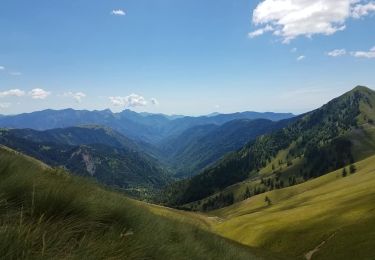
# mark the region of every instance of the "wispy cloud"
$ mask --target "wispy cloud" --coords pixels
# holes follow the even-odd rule
[[[372,1],[367,3],[361,4],[357,4],[357,5],[353,7],[352,12],[352,17],[358,19],[364,16],[366,16],[370,14],[371,12],[375,12],[375,2]]]
[[[333,57],[337,57],[346,55],[346,53],[347,53],[345,49],[337,49],[333,50],[327,53],[327,55]]]
[[[5,67],[4,66],[0,66],[0,70],[5,70]]]
[[[25,95],[25,92],[23,90],[17,89],[12,89],[8,90],[5,91],[1,92],[0,93],[0,97],[20,97]]]
[[[144,97],[141,96],[133,93],[131,95],[123,97],[119,96],[115,96],[109,97],[110,102],[115,106],[126,107],[131,107],[146,106],[147,104],[147,102]]]
[[[302,56],[297,57],[297,61],[301,61],[305,59],[306,57],[304,55],[300,55]]]
[[[9,74],[13,76],[20,76],[23,74],[20,72],[10,72]]]
[[[375,46],[368,51],[355,51],[350,53],[353,57],[360,58],[366,58],[371,59],[375,58]]]
[[[30,96],[34,99],[46,99],[51,93],[47,91],[40,88],[34,88],[36,89],[32,89],[29,93]]]
[[[124,10],[120,9],[114,9],[116,10],[112,10],[111,13],[112,15],[119,16],[125,16],[126,14],[126,12]]]
[[[264,27],[256,30],[252,32],[251,31],[248,35],[250,38],[254,38],[262,35],[267,32],[273,31],[274,30],[272,26],[268,25]]]
[[[62,96],[69,97],[70,97],[74,99],[77,103],[81,103],[83,98],[87,97],[86,96],[86,94],[82,92],[67,92]]]

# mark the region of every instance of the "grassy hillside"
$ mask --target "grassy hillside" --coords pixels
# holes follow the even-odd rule
[[[209,233],[202,227],[206,225],[202,217],[194,217],[171,210],[134,201],[127,198],[120,194],[106,190],[86,180],[69,175],[64,172],[50,168],[42,163],[1,146],[0,151],[0,255],[2,259],[163,259],[260,259],[259,252],[255,250],[256,255],[248,248]]]
[[[166,200],[171,205],[181,205],[201,200],[226,188],[246,180],[253,182],[245,197],[249,197],[273,189],[277,189],[315,178],[371,155],[375,154],[373,142],[374,122],[375,92],[365,87],[357,87],[351,91],[331,101],[320,108],[301,116],[286,127],[271,134],[262,136],[251,142],[238,151],[228,155],[213,167],[207,169],[200,174],[188,180],[175,184],[166,191]],[[209,208],[222,207],[237,200],[231,198],[237,194],[229,194],[229,196],[217,196],[204,207]]]
[[[200,200],[183,205],[184,208],[196,211],[205,211],[219,208],[227,205],[221,203],[217,198],[230,196],[234,199],[230,204],[241,201],[250,197],[270,190],[282,188],[288,186],[292,186],[306,181],[303,176],[299,175],[306,165],[304,158],[298,158],[288,159],[292,163],[289,165],[287,164],[289,149],[285,149],[280,151],[271,162],[265,167],[259,170],[259,174],[243,181],[237,183],[217,192],[212,195]],[[375,127],[368,125],[361,129],[348,133],[344,137],[352,141],[352,152],[354,161],[359,161],[372,155],[375,153]],[[272,169],[272,165],[278,165],[275,170]],[[284,162],[280,165],[279,165],[280,161]]]
[[[269,192],[252,197],[244,201],[222,209],[210,212],[218,220],[215,226],[216,232],[224,236],[250,246],[268,249],[274,252],[289,256],[289,259],[295,259],[313,255],[312,259],[375,259],[375,253],[374,249],[375,231],[375,155],[355,164],[357,171],[353,174],[348,173],[350,168],[346,168],[347,176],[343,178],[343,169],[338,170],[313,180],[295,186]],[[269,205],[265,200],[266,196],[271,200]]]

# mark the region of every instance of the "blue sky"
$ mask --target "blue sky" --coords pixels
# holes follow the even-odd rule
[[[152,0],[63,0],[0,0],[0,114],[13,114],[51,108],[102,109],[109,108],[116,112],[126,108],[141,111],[198,115],[217,111],[226,113],[245,110],[301,113],[315,108],[359,84],[375,88],[375,1],[329,0],[264,0],[260,1],[240,0]]]

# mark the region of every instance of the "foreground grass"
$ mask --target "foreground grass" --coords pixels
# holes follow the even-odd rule
[[[71,176],[61,171],[57,171],[37,161],[19,154],[1,146],[0,151],[0,253],[1,259],[154,259],[259,259],[250,249],[207,232],[205,226],[209,226],[203,217],[198,218],[170,210],[133,201],[117,193],[106,190],[85,180]]]
[[[341,169],[311,181],[295,186],[262,194],[225,208],[210,213],[220,218],[214,225],[216,232],[224,236],[250,246],[267,249],[287,256],[291,259],[306,258],[306,254],[312,250],[319,249],[312,255],[312,259],[375,259],[374,241],[375,240],[375,157],[371,157],[356,164],[357,172],[344,178]],[[269,207],[265,202],[265,196],[269,197],[273,203]]]

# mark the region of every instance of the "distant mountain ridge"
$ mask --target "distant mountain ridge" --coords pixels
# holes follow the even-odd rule
[[[223,124],[235,119],[267,119],[276,121],[293,117],[293,114],[285,113],[266,113],[248,112],[229,114],[221,114],[214,116],[186,117],[176,116],[168,116],[160,114],[137,113],[130,110],[125,110],[119,113],[114,113],[109,110],[95,111],[66,109],[62,110],[53,110],[49,109],[41,111],[16,115],[0,117],[0,127],[7,128],[28,128],[36,130],[47,130],[57,128],[63,128],[86,125],[99,125],[111,128],[130,138],[153,144],[157,143],[168,137],[178,135],[189,128],[199,125],[208,124]]]
[[[40,131],[36,131],[32,129],[10,129],[9,131],[16,136],[32,141],[41,143],[52,142],[57,144],[74,145],[104,144],[116,147],[125,147],[130,150],[138,150],[138,145],[132,140],[109,128],[104,127],[100,126],[81,126],[79,127],[57,128],[49,130]]]
[[[217,113],[205,116],[196,117],[175,115],[169,116],[161,114],[139,113],[129,110],[125,110],[118,113],[113,113],[109,109],[100,111],[75,110],[71,109],[59,110],[52,110],[47,110],[17,115],[0,117],[0,127],[11,129],[13,134],[18,134],[32,142],[52,142],[67,145],[88,145],[96,138],[99,144],[118,147],[119,141],[125,143],[125,145],[146,154],[163,163],[179,178],[183,178],[194,175],[213,163],[226,153],[239,149],[246,143],[259,135],[270,132],[279,125],[276,120],[293,118],[293,114],[287,113],[271,113],[245,112],[229,114],[221,114]],[[96,136],[100,131],[91,131],[89,137],[77,132],[82,132],[84,128],[96,128],[109,132]],[[71,136],[67,138],[69,130]],[[36,130],[44,132],[36,132],[31,130]]]
[[[213,116],[189,117],[175,116],[169,117],[162,114],[139,113],[129,110],[125,110],[119,113],[113,113],[109,110],[93,111],[66,109],[64,110],[48,110],[0,118],[0,126],[8,130],[2,132],[1,142],[6,145],[35,157],[54,166],[64,166],[76,174],[92,176],[103,183],[123,188],[136,187],[160,187],[169,182],[172,177],[183,178],[194,175],[213,163],[226,153],[237,149],[250,140],[261,134],[267,133],[279,123],[266,119],[247,119],[251,118],[264,117],[276,120],[284,117],[289,118],[292,114],[246,112],[230,114],[220,114]],[[216,128],[216,131],[209,131],[210,127]],[[114,177],[116,171],[120,173],[118,177]],[[191,133],[188,140],[186,133]],[[196,132],[200,127],[202,132]],[[110,157],[117,163],[111,162]]]

